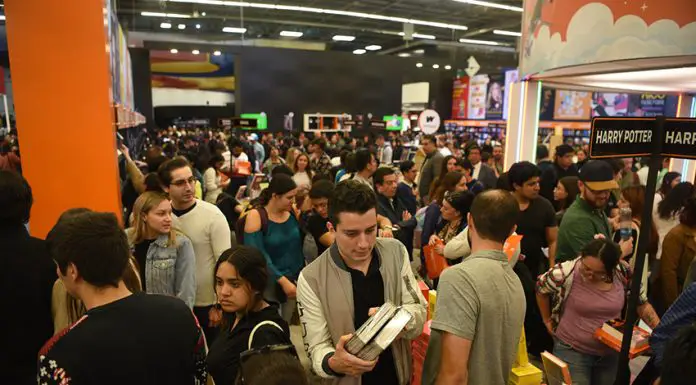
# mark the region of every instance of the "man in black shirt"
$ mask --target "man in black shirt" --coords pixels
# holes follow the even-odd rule
[[[407,160],[400,163],[399,167],[403,177],[403,180],[398,185],[396,194],[404,203],[410,214],[415,216],[418,206],[417,185],[415,181],[418,173],[418,169],[414,162],[410,160]]]
[[[330,181],[322,180],[314,183],[309,193],[309,197],[312,205],[312,211],[307,220],[307,227],[316,244],[318,252],[317,256],[322,254],[325,250],[333,244],[334,240],[334,234],[329,230],[328,223],[328,203],[333,192],[334,186]]]
[[[390,167],[380,167],[375,173],[373,177],[377,194],[377,213],[389,219],[396,228],[395,237],[403,243],[411,260],[412,258],[414,231],[417,223],[415,217],[409,212],[405,203],[396,195],[397,189],[397,177],[395,171]]]
[[[553,190],[554,190],[559,180],[567,176],[579,176],[577,167],[573,162],[573,156],[575,155],[575,151],[571,145],[563,144],[556,147],[555,151],[553,167],[545,168],[544,172],[540,175],[540,194],[551,203],[554,204]]]
[[[58,267],[59,275],[68,292],[83,302],[88,311],[79,321],[47,342],[38,354],[38,384],[80,384],[119,385],[124,384],[201,385],[206,383],[207,377],[205,365],[205,342],[202,330],[188,307],[177,298],[142,293],[132,294],[125,285],[121,277],[129,262],[129,248],[125,233],[121,230],[115,214],[88,212],[60,221],[51,231],[47,239],[50,252]]]

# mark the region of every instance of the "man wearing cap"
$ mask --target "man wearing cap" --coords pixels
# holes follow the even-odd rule
[[[581,170],[579,183],[580,194],[566,212],[561,223],[558,236],[556,263],[562,262],[574,259],[579,255],[580,250],[599,234],[610,240],[613,229],[604,211],[612,191],[618,188],[618,184],[615,179],[612,167],[606,161],[596,160],[588,162]],[[619,243],[623,252],[632,250],[633,240]]]
[[[579,173],[577,167],[573,162],[573,157],[575,154],[573,147],[567,144],[563,144],[556,147],[555,151],[553,167],[546,168],[539,166],[543,169],[540,182],[540,194],[547,199],[553,204],[555,204],[553,191],[561,178],[568,176],[578,176]]]

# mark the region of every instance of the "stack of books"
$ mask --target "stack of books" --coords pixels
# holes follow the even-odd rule
[[[620,352],[623,336],[625,326],[625,322],[621,320],[613,320],[604,323],[601,328],[597,329],[594,335],[597,339],[613,349]],[[649,350],[649,341],[650,333],[640,327],[634,326],[629,355],[631,359]]]
[[[568,366],[565,362],[559,359],[559,358],[548,352],[543,352],[541,355],[546,375],[547,385],[571,385],[572,382]]]
[[[389,302],[387,302],[355,332],[353,336],[347,343],[345,347],[348,352],[361,359],[369,361],[373,361],[386,349],[391,345],[411,319],[412,315],[406,310],[396,306]]]

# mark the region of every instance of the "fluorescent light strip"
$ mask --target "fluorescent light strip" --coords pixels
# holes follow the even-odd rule
[[[382,49],[382,46],[378,45],[369,45],[365,47],[366,50],[371,51],[376,51]]]
[[[455,0],[453,1],[464,3],[486,7],[506,10],[518,12],[523,12],[523,7],[512,6],[485,1],[475,0]]]
[[[411,36],[415,38],[427,39],[434,40],[436,39],[436,36],[432,35],[416,33],[412,33],[412,35]],[[401,36],[405,36],[405,33],[403,32],[399,32],[398,35]]]
[[[248,30],[245,28],[229,27],[225,27],[221,30],[224,32],[231,33],[236,33],[243,34]]]
[[[281,31],[280,34],[280,36],[287,37],[299,37],[303,36],[303,34],[302,32],[292,31]]]
[[[408,23],[418,25],[457,30],[467,30],[467,26],[445,23],[405,18],[358,12],[299,6],[275,4],[234,1],[208,0],[169,0],[169,2],[181,3],[213,5],[235,7],[243,7],[289,11],[324,14],[376,20],[387,21],[399,23]]]
[[[350,42],[355,40],[355,37],[353,36],[341,35],[335,35],[331,38],[335,41],[341,41]]]
[[[502,30],[494,30],[493,33],[499,35],[510,36],[519,37],[523,36],[521,32],[510,31]]]
[[[156,17],[180,18],[191,18],[192,16],[193,15],[183,14],[170,13],[150,12],[141,12],[141,16]]]
[[[470,39],[461,38],[459,41],[461,43],[477,44],[482,45],[487,45],[496,46],[500,45],[500,43],[493,41]]]

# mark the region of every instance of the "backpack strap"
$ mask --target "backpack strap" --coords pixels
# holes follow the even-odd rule
[[[268,223],[269,219],[268,218],[268,214],[266,210],[263,206],[262,206],[257,209],[259,213],[261,221],[261,229],[264,236],[267,234],[268,227]]]
[[[259,328],[266,325],[270,325],[275,327],[281,331],[281,332],[285,332],[284,331],[281,326],[276,323],[275,322],[270,320],[266,320],[259,323],[255,326],[250,334],[248,341],[248,349],[250,350],[252,349],[253,339],[255,334]]]

